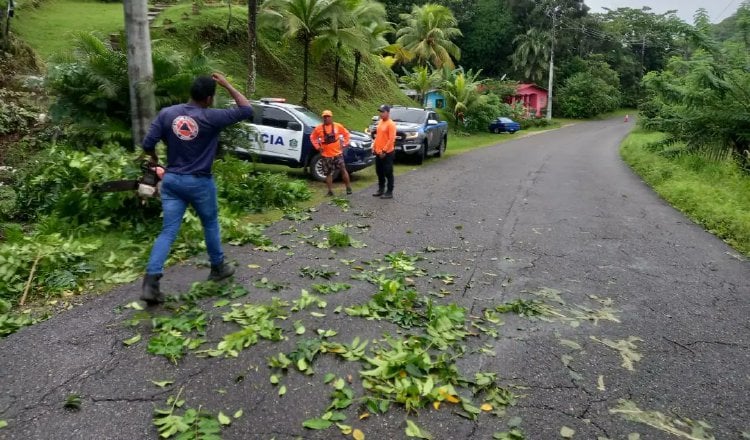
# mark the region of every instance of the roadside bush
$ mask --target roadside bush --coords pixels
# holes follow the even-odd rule
[[[119,146],[111,144],[99,149],[93,149],[89,151],[77,151],[65,146],[57,145],[43,152],[22,171],[16,179],[17,192],[15,209],[16,217],[25,220],[31,220],[49,216],[63,221],[69,227],[84,226],[105,229],[115,226],[119,228],[139,220],[159,215],[159,209],[148,209],[149,205],[158,204],[156,200],[148,200],[146,206],[141,207],[140,201],[133,192],[98,193],[95,186],[103,182],[113,180],[135,179],[141,175],[139,163],[124,154]]]
[[[558,97],[559,108],[562,115],[566,117],[577,118],[588,118],[617,109],[620,103],[620,94],[617,88],[588,72],[580,72],[567,79],[561,88]]]
[[[47,295],[63,291],[76,289],[80,285],[81,275],[89,273],[91,269],[85,258],[102,244],[97,241],[85,242],[71,238],[63,238],[59,233],[49,235],[33,235],[23,238],[19,241],[8,242],[0,245],[0,298],[14,302],[24,299],[22,295],[34,295],[37,287],[44,286],[43,292]]]
[[[22,93],[4,89],[0,89],[0,135],[8,135],[14,133],[24,133],[29,131],[37,119],[38,113],[22,105],[17,101],[22,97]]]
[[[485,95],[485,99],[481,100],[471,108],[465,119],[465,129],[470,132],[487,131],[488,124],[499,116],[505,114],[511,106],[501,103],[498,95],[492,94]]]
[[[79,33],[77,37],[77,46],[72,61],[51,66],[46,85],[57,98],[49,110],[54,122],[65,125],[65,133],[71,141],[83,145],[101,145],[114,142],[127,147],[132,145],[131,125],[126,53],[113,48],[105,41],[91,33]],[[189,87],[194,77],[211,71],[211,62],[199,48],[189,55],[184,55],[165,47],[154,47],[152,56],[157,108],[187,100],[189,96]]]
[[[526,129],[536,127],[545,127],[550,126],[551,122],[544,117],[538,117],[532,116],[532,117],[520,119],[518,121],[521,125],[522,129]]]
[[[228,155],[216,161],[214,165],[219,197],[235,210],[240,211],[259,212],[271,207],[280,208],[290,206],[300,201],[309,200],[311,193],[306,183],[300,180],[291,180],[284,174],[273,173],[269,172],[252,173],[253,164]]]

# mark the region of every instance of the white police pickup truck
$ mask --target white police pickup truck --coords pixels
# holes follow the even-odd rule
[[[298,105],[286,103],[283,98],[264,98],[258,101],[252,101],[254,119],[238,124],[238,128],[248,135],[250,142],[247,148],[235,146],[231,148],[232,153],[243,159],[257,158],[260,162],[267,163],[284,164],[294,168],[306,167],[312,177],[320,181],[325,179],[320,161],[321,156],[313,147],[309,137],[314,128],[323,121],[320,117],[306,108]],[[371,149],[373,140],[363,132],[350,131],[351,137],[349,146],[344,149],[344,157],[347,170],[350,174],[374,164],[374,156]]]

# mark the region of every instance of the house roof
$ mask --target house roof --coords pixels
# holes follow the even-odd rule
[[[524,83],[518,85],[516,90],[519,93],[523,91],[527,92],[530,91],[537,91],[547,93],[547,90],[535,84],[531,83]]]

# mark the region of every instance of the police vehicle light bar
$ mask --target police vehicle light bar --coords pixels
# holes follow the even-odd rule
[[[282,103],[286,102],[286,99],[284,98],[277,98],[267,97],[265,98],[261,98],[260,101],[266,103],[270,103],[275,102]]]

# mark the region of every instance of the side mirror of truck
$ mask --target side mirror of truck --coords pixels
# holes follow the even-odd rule
[[[377,122],[379,118],[379,116],[375,115],[377,116],[374,116],[371,118],[372,122]]]
[[[438,121],[433,119],[430,119],[427,121],[427,125],[437,125],[438,123]]]
[[[298,122],[294,121],[291,121],[287,123],[287,129],[297,131],[301,131],[302,129],[302,124]]]

